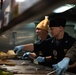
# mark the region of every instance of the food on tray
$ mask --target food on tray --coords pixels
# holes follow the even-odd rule
[[[8,58],[13,58],[17,55],[16,54],[13,50],[8,50],[7,55],[8,53]]]
[[[16,54],[13,50],[8,50],[8,52],[2,52],[1,50],[0,55],[0,59],[4,60],[6,58],[13,58],[17,55]]]
[[[16,53],[12,50],[8,50],[7,54],[10,55],[16,55]]]
[[[4,65],[3,64],[11,66],[15,66],[16,64],[16,63],[10,60],[5,60],[7,61],[0,60],[0,65]]]
[[[7,56],[7,53],[4,52],[0,52],[0,56]]]
[[[5,62],[7,57],[7,53],[3,52],[0,52],[0,59]]]

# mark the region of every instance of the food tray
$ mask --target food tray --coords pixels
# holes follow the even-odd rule
[[[18,55],[14,54],[16,55],[0,55],[0,59],[9,58],[14,58]]]
[[[15,66],[16,64],[16,63],[9,60],[4,61],[0,60],[0,65],[4,65]]]

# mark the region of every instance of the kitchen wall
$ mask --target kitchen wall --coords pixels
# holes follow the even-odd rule
[[[74,37],[76,36],[74,36],[75,34],[74,30],[75,32],[74,27],[76,26],[72,25],[68,25],[65,27],[65,31],[70,35]]]
[[[11,29],[6,32],[2,35],[0,37],[0,51],[4,51],[7,52],[7,50],[12,49],[15,47],[13,46],[20,45],[28,43],[34,43],[35,35],[35,23],[31,23],[27,24],[25,26],[25,24],[20,27],[21,28],[15,29]]]

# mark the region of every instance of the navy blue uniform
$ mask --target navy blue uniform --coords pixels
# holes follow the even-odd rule
[[[34,44],[34,48],[35,50],[33,51],[37,52],[41,51],[42,53],[41,57],[42,56],[45,57],[46,56],[50,56],[51,54],[52,58],[48,63],[47,61],[42,64],[45,64],[47,66],[52,66],[52,64],[55,64],[62,60],[65,55],[68,49],[69,50],[71,48],[76,39],[70,36],[65,32],[64,35],[65,36],[61,39],[57,40],[57,39],[53,37],[53,38],[47,40],[40,44]]]

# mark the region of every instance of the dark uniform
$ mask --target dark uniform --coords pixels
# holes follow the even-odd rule
[[[38,56],[43,56],[46,57],[46,56],[50,56],[50,54],[48,54],[48,52],[46,52],[39,47],[37,49],[35,48],[34,52],[36,53],[37,56],[37,58]],[[47,38],[44,41],[40,40],[37,43],[33,44],[38,46],[38,45],[41,45],[42,43],[48,39],[51,38],[48,34]],[[43,63],[38,62],[40,65],[48,66],[46,65],[48,62],[46,62],[46,64],[45,64],[45,62]],[[46,53],[47,53],[47,54]]]
[[[63,39],[58,40],[54,39],[53,38],[52,45],[53,43],[52,52],[52,61],[53,59],[52,64],[55,64],[62,60],[67,52],[72,46],[76,39],[70,36],[66,33],[65,32]]]
[[[57,63],[63,59],[68,49],[69,50],[71,48],[76,39],[70,36],[69,36],[65,31],[64,36],[63,38],[58,40],[54,38],[49,39],[40,44],[34,44],[34,48],[35,50],[33,51],[42,53],[41,56],[45,57],[46,56],[50,56],[51,54],[52,58],[49,62],[46,61],[41,64],[43,64],[47,66],[52,66],[52,64],[56,64]],[[39,47],[38,48],[38,46],[39,46]]]

